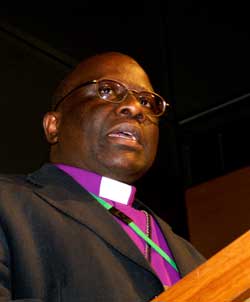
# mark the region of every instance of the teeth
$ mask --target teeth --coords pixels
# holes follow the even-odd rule
[[[134,135],[132,133],[128,132],[120,132],[118,133],[113,133],[109,134],[109,136],[114,137],[119,137],[132,140],[135,141],[136,141],[136,139]]]

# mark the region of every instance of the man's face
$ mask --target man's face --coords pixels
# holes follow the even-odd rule
[[[59,162],[92,171],[105,176],[129,183],[133,182],[141,176],[149,169],[153,162],[156,154],[158,142],[158,130],[157,119],[151,120],[145,114],[145,110],[138,102],[134,95],[130,94],[121,104],[111,103],[101,99],[97,94],[95,88],[95,84],[91,84],[74,91],[59,107],[57,115],[57,142],[52,146],[51,159],[52,162]],[[78,84],[87,80],[112,79],[120,82],[124,84],[129,88],[137,91],[144,90],[152,91],[150,83],[142,70],[138,65],[129,63],[123,58],[119,61],[110,60],[93,71],[93,69],[86,73],[84,78],[80,79],[82,74],[76,73]]]

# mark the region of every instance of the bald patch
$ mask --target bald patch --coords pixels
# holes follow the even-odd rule
[[[148,77],[146,73],[142,67],[132,58],[128,55],[117,52],[107,52],[95,55],[88,58],[79,63],[65,79],[60,83],[55,92],[52,101],[52,107],[54,108],[60,100],[72,90],[81,84],[90,80],[94,80],[105,77],[110,78],[116,80],[120,80],[127,75],[129,80],[131,84],[135,83],[135,86],[138,82],[145,89],[153,90],[152,86]]]

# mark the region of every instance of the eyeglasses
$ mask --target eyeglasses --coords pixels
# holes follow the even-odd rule
[[[114,80],[104,79],[99,80],[94,80],[83,83],[76,87],[68,93],[55,104],[54,109],[55,111],[61,103],[70,95],[77,90],[82,87],[93,84],[95,88],[97,94],[99,98],[108,102],[115,103],[121,103],[126,99],[128,95],[132,93],[136,97],[138,101],[145,110],[148,115],[158,117],[163,115],[167,108],[171,105],[165,101],[161,96],[153,92],[143,91],[138,92],[138,91],[127,88],[124,84]]]

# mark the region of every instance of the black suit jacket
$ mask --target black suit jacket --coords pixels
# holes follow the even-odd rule
[[[0,177],[0,301],[19,300],[37,301],[98,302],[136,302],[149,301],[163,290],[161,282],[144,257],[121,227],[105,209],[85,190],[69,176],[52,165],[46,164],[39,170],[25,177],[20,176]],[[174,257],[182,276],[188,273],[205,260],[189,243],[173,233],[168,225],[151,212],[155,217],[159,224],[173,253]],[[141,203],[137,202],[136,207],[144,207]]]

